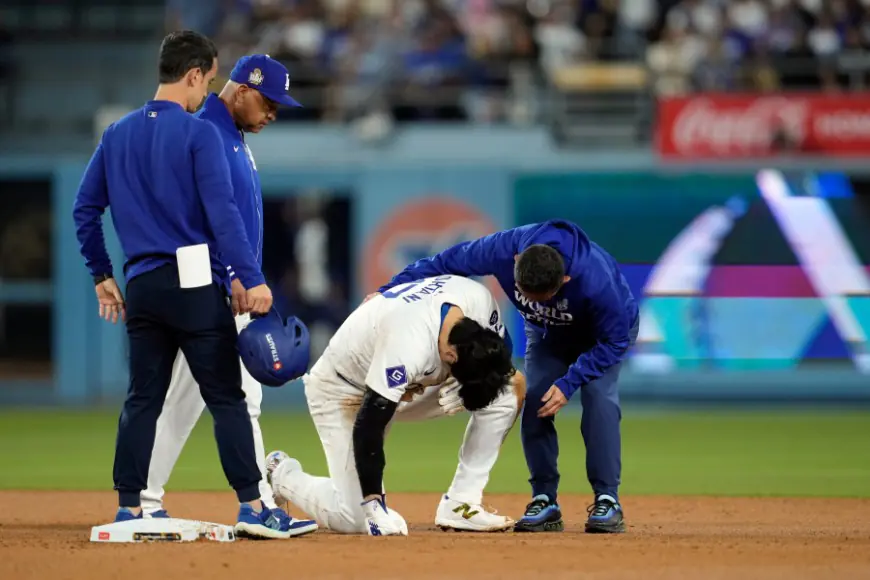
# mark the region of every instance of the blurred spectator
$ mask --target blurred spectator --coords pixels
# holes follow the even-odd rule
[[[735,60],[728,52],[726,48],[725,40],[720,34],[709,39],[704,55],[699,60],[693,74],[693,85],[696,90],[705,91],[730,91],[739,88],[740,76],[740,69]]]
[[[404,55],[402,77],[397,105],[394,109],[395,117],[401,121],[440,120],[463,120],[467,118],[461,103],[461,95],[470,71],[470,63],[465,46],[465,40],[451,15],[433,2],[427,2],[429,10],[417,27],[414,42]]]
[[[527,71],[534,63],[536,55],[535,41],[523,11],[515,6],[498,4],[488,0],[469,0],[462,25],[467,37],[468,52],[472,60],[471,67],[469,110],[471,118],[478,122],[491,122],[507,118],[508,96],[517,76],[518,66]]]
[[[806,29],[801,28],[796,31],[795,40],[791,47],[778,56],[778,63],[776,67],[780,72],[780,80],[782,88],[786,89],[803,90],[819,88],[820,84],[820,78],[818,72],[818,61],[809,43],[809,35]]]
[[[758,38],[763,34],[767,27],[768,23],[768,11],[766,5],[759,0],[730,0],[727,4],[727,12],[730,23],[736,31],[744,35],[749,38]]]
[[[655,85],[656,93],[664,95],[671,95],[689,92],[691,88],[691,77],[696,66],[704,56],[706,49],[704,41],[697,35],[691,33],[686,25],[682,26],[678,24],[669,23],[665,28],[662,39],[650,47],[647,54],[647,63],[656,76]]]
[[[587,39],[587,52],[597,60],[614,60],[620,57],[619,49],[616,45],[615,38],[618,19],[618,0],[579,0],[580,9],[577,14],[577,23]]]
[[[576,63],[587,56],[585,37],[579,29],[574,26],[575,17],[574,10],[570,2],[561,2],[552,10],[537,24],[534,34],[540,49],[540,64],[544,71],[551,74],[557,69]]]
[[[232,2],[193,0],[167,0],[166,4],[167,14],[167,20],[166,24],[167,30],[192,29],[211,37],[216,35],[219,31],[226,13],[225,9],[231,6]]]

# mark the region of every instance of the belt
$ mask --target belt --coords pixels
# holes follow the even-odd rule
[[[336,372],[337,377],[347,384],[353,387],[360,389],[364,389],[364,387],[362,387],[353,382],[337,371]]]

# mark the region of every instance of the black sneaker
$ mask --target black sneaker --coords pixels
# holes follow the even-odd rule
[[[586,533],[621,533],[625,531],[625,527],[623,511],[620,505],[610,496],[603,495],[597,497],[594,503],[587,510],[589,514],[585,527]]]
[[[527,506],[523,517],[514,525],[514,532],[558,532],[563,531],[564,527],[560,507],[549,499],[547,495],[537,495]]]

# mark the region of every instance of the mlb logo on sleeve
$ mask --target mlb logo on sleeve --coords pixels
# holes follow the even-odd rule
[[[406,370],[404,365],[399,365],[401,366],[390,367],[386,369],[387,386],[390,388],[396,388],[407,384],[408,380]]]

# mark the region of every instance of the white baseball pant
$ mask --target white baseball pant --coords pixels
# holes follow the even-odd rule
[[[364,512],[361,507],[362,496],[353,453],[352,434],[354,421],[362,399],[359,389],[348,384],[337,376],[326,359],[322,358],[303,379],[310,414],[318,432],[328,464],[329,477],[313,476],[297,469],[291,469],[290,461],[281,463],[272,475],[273,489],[324,527],[339,533],[366,533]],[[452,483],[447,493],[451,499],[470,504],[480,504],[492,469],[498,457],[501,446],[521,410],[525,394],[524,381],[516,381],[487,408],[471,413],[459,455],[459,463]],[[400,404],[394,420],[405,421],[418,421],[446,416],[439,405],[439,389],[431,386],[411,401]]]
[[[163,509],[164,488],[191,432],[205,409],[205,403],[200,393],[199,387],[192,375],[184,355],[179,351],[173,367],[171,381],[162,412],[157,423],[155,440],[148,475],[148,488],[140,494],[143,512],[147,514]],[[265,475],[265,452],[262,432],[259,422],[262,399],[262,386],[248,372],[240,360],[242,385],[253,430],[256,458],[262,477],[260,484],[261,499],[270,509],[275,507],[271,489]],[[235,317],[237,331],[241,331],[251,321],[248,313]]]

